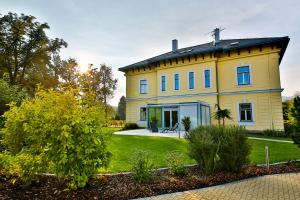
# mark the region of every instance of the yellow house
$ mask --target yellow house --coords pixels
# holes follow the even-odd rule
[[[158,128],[173,127],[177,122],[182,130],[181,119],[185,116],[190,116],[193,127],[210,124],[215,124],[219,122],[213,118],[216,110],[216,104],[220,105],[221,109],[230,109],[233,120],[226,120],[225,124],[234,124],[243,125],[248,129],[257,131],[269,129],[283,130],[282,102],[281,97],[282,88],[280,82],[279,66],[289,42],[289,37],[252,38],[242,39],[232,39],[220,40],[219,29],[214,29],[214,42],[178,49],[178,40],[172,40],[172,51],[118,69],[126,74],[126,122],[136,123],[143,127],[149,127],[152,121],[156,119]]]

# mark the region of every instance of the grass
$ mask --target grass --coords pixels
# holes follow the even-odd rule
[[[131,157],[133,152],[138,149],[148,151],[155,167],[166,167],[165,157],[168,151],[176,150],[184,153],[185,159],[185,164],[193,164],[196,162],[189,158],[187,152],[188,145],[186,140],[182,139],[172,138],[158,137],[136,136],[112,135],[111,141],[109,147],[109,148],[113,155],[109,167],[105,172],[112,172],[129,171],[131,167]],[[269,151],[270,163],[286,161],[291,160],[300,159],[300,149],[296,144],[265,141],[255,140],[248,140],[252,147],[250,158],[252,164],[261,164],[265,163],[265,146],[268,145]]]
[[[293,140],[289,137],[278,137],[270,136],[266,136],[259,134],[251,133],[246,136],[251,137],[264,138],[269,139],[282,140],[291,141]]]

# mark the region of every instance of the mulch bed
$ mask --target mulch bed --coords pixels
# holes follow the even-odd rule
[[[271,166],[269,170],[262,166],[251,166],[247,167],[240,173],[234,173],[220,172],[210,176],[206,176],[196,167],[189,167],[187,176],[181,177],[175,177],[162,172],[151,184],[138,184],[134,183],[130,174],[103,175],[90,180],[86,187],[83,189],[71,190],[67,189],[67,184],[63,181],[58,179],[54,176],[41,176],[39,181],[29,186],[25,187],[20,184],[18,180],[13,184],[14,177],[0,176],[0,199],[96,199],[129,199],[163,194],[201,188],[226,183],[251,177],[255,177],[264,175],[273,174],[297,172],[300,172],[300,162],[289,162],[289,163]]]

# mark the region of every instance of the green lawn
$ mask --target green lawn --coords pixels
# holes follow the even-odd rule
[[[250,133],[252,134],[248,134],[248,137],[252,137],[263,138],[271,139],[280,140],[284,140],[291,141],[293,140],[289,137],[280,137],[266,136],[258,134]]]
[[[187,152],[187,141],[183,139],[172,138],[154,137],[133,136],[113,135],[109,147],[113,155],[111,162],[106,172],[130,171],[130,161],[132,153],[137,149],[140,149],[148,151],[153,162],[156,167],[166,167],[165,156],[168,151],[177,150],[185,153],[185,160],[186,164],[191,164],[196,163],[188,157]],[[296,159],[300,159],[300,148],[293,144],[287,143],[274,142],[254,140],[248,140],[252,146],[251,155],[250,154],[251,163],[259,164],[264,162],[265,155],[264,154],[266,144],[269,146],[270,162],[276,162],[292,160]]]

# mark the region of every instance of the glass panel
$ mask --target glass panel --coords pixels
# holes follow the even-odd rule
[[[169,128],[170,126],[170,111],[164,111],[164,126],[165,128]]]
[[[244,76],[244,84],[250,84],[250,77],[249,73],[245,73]]]
[[[238,83],[239,85],[244,84],[243,78],[243,74],[238,74]]]
[[[201,125],[206,125],[206,116],[205,118],[206,114],[205,106],[201,106]]]
[[[175,88],[173,89],[178,90],[179,90],[179,74],[175,74],[174,77],[175,81],[174,79],[175,83]]]
[[[194,72],[189,72],[189,89],[194,89]]]
[[[145,121],[146,119],[146,108],[144,107],[142,108],[140,108],[140,121]]]
[[[247,121],[252,121],[252,119],[251,110],[248,110],[246,111]]]
[[[174,111],[170,112],[172,113],[172,128],[177,122],[178,124],[178,111]]]
[[[237,69],[238,73],[249,73],[249,67],[247,66],[245,67],[238,67]]]
[[[210,86],[210,70],[205,70],[205,88],[209,88]]]
[[[240,112],[240,117],[241,119],[239,120],[244,121],[245,121],[245,112],[246,111],[242,110]]]
[[[161,78],[162,84],[161,82],[162,86],[161,84],[162,91],[165,91],[166,89],[166,82],[165,78],[167,77],[163,76]]]
[[[157,126],[158,128],[162,127],[162,108],[160,107],[156,108],[149,108],[148,111],[149,112],[148,117],[148,126],[150,127],[152,126],[150,126],[152,121],[155,120],[157,121]]]

